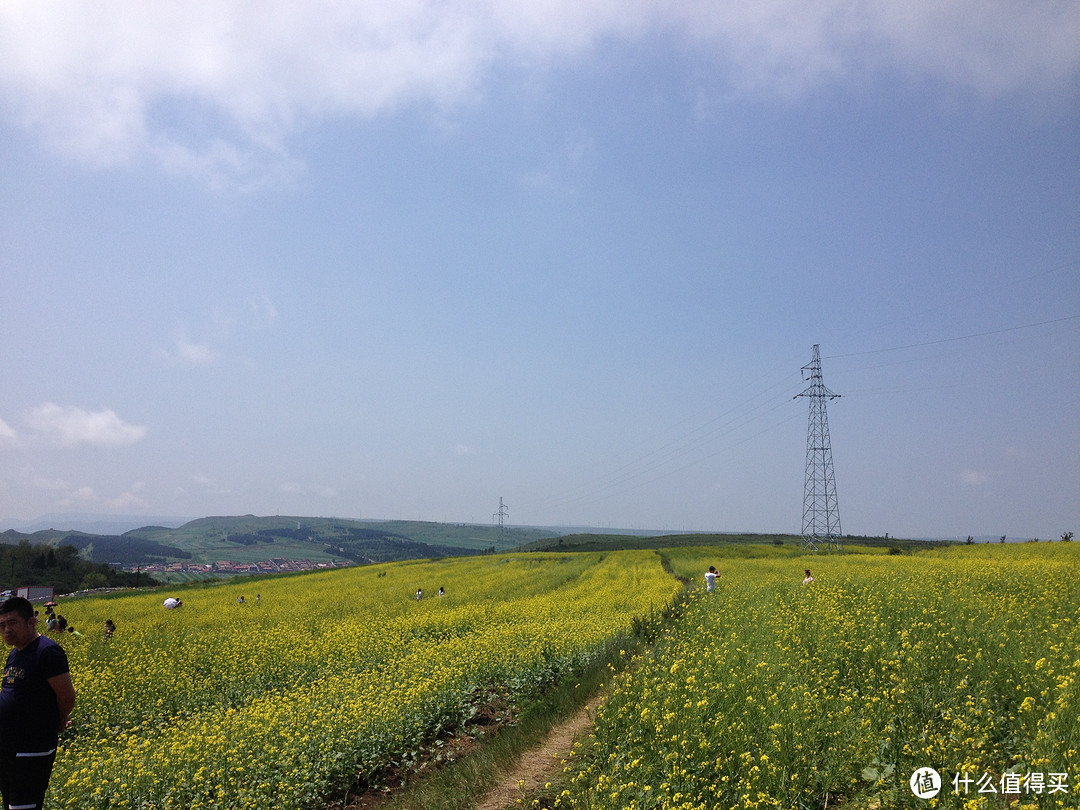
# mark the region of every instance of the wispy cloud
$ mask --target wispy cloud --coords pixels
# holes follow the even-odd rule
[[[46,403],[31,410],[27,415],[25,421],[36,434],[48,441],[61,446],[89,445],[103,447],[130,445],[142,440],[147,433],[147,427],[128,424],[112,410],[88,411],[72,406],[61,406],[51,403]]]
[[[209,365],[217,359],[217,354],[209,344],[191,342],[185,335],[181,335],[176,338],[175,344],[176,352],[176,358],[181,362],[188,365]]]
[[[1080,3],[1030,3],[1025,0],[911,0],[907,2],[763,0],[751,3],[584,0],[375,0],[358,5],[321,0],[290,4],[253,5],[245,0],[203,0],[168,6],[124,0],[103,4],[74,0],[64,3],[7,3],[0,6],[0,94],[7,117],[70,155],[92,163],[116,164],[149,155],[168,171],[205,178],[208,182],[250,183],[269,173],[279,177],[299,170],[288,144],[295,133],[327,116],[370,116],[416,104],[444,110],[476,96],[499,63],[543,67],[587,54],[601,42],[669,36],[688,44],[728,92],[786,96],[867,69],[896,69],[989,94],[1074,83],[1080,63]]]
[[[960,477],[963,484],[970,486],[978,486],[989,480],[988,474],[984,472],[970,468],[962,469]]]
[[[183,497],[193,494],[192,490],[199,494],[228,495],[232,494],[232,490],[228,487],[214,480],[208,476],[202,473],[196,473],[189,476],[189,481],[191,489],[181,486],[176,488],[175,493],[177,497]]]
[[[142,510],[148,508],[149,504],[137,494],[140,485],[135,485],[132,489],[117,496],[105,499],[103,503],[108,509],[123,513],[128,510]]]
[[[248,299],[244,322],[248,328],[257,329],[269,327],[277,320],[278,312],[272,301],[267,296],[259,296]]]
[[[75,504],[84,505],[93,504],[98,500],[95,492],[91,486],[83,486],[75,489],[62,501],[63,505],[70,506]]]
[[[168,350],[159,350],[158,355],[169,362],[189,366],[204,366],[216,364],[228,353],[239,333],[248,332],[258,332],[271,328],[278,318],[278,309],[265,294],[252,297],[241,303],[235,301],[231,310],[215,313],[201,331],[210,334],[210,339],[196,340],[190,339],[187,327],[180,328],[173,338],[173,347]]]
[[[58,508],[103,509],[118,513],[146,509],[150,505],[137,494],[144,488],[144,483],[136,482],[126,491],[113,496],[105,496],[98,493],[93,487],[88,485],[74,486],[62,481],[50,481],[38,480],[38,485],[41,489],[58,493],[55,504]]]
[[[9,445],[14,444],[17,440],[17,435],[13,428],[11,428],[9,424],[2,419],[0,419],[0,445]]]
[[[289,481],[278,484],[278,492],[284,495],[291,495],[304,496],[311,495],[325,499],[332,499],[337,497],[339,493],[336,488],[325,486],[307,486],[299,484],[295,482]]]

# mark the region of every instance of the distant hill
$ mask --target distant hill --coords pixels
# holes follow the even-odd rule
[[[151,524],[172,527],[177,527],[193,519],[193,516],[183,517],[150,516],[136,517],[114,516],[84,513],[49,513],[31,521],[11,519],[0,519],[0,528],[10,528],[28,535],[43,530],[79,531],[87,534],[110,535],[120,535],[128,531]]]
[[[247,515],[199,518],[174,528],[159,525],[145,526],[118,534],[95,534],[84,531],[39,530],[29,535],[12,530],[0,534],[0,543],[12,545],[26,541],[32,545],[75,546],[86,560],[132,567],[158,563],[186,562],[208,564],[223,561],[246,563],[278,558],[324,562],[345,559],[361,563],[446,557],[505,550],[534,541],[556,537],[555,531],[513,527],[500,531],[498,527],[467,524],[445,524],[416,521],[363,521],[346,519]]]
[[[84,557],[92,561],[128,567],[154,562],[163,562],[173,560],[191,560],[191,553],[180,548],[130,535],[94,535],[82,533],[69,533],[60,540],[59,545],[72,544],[82,552]]]
[[[576,530],[571,528],[503,527],[489,525],[411,521],[387,521],[313,517],[244,515],[202,517],[175,527],[149,524],[121,533],[44,529],[27,534],[12,530],[0,533],[0,544],[74,545],[85,560],[128,567],[181,562],[206,565],[226,561],[243,565],[273,559],[307,560],[315,564],[344,560],[361,563],[445,557],[497,551],[585,551],[701,545],[752,544],[799,545],[799,536],[746,533],[688,533],[666,534],[654,531]],[[844,537],[845,543],[899,550],[945,544],[940,541],[920,541],[881,537]]]
[[[425,551],[422,556],[444,556],[507,549],[540,539],[556,536],[554,532],[539,529],[507,528],[500,533],[498,527],[469,524],[451,524],[417,521],[368,521],[352,519],[246,515],[227,517],[207,517],[190,521],[177,528],[145,527],[124,534],[187,550],[195,561],[248,556],[255,549],[273,547],[273,556],[288,556],[283,549],[308,552],[317,556],[371,557],[370,551],[380,546],[409,552],[408,560]]]

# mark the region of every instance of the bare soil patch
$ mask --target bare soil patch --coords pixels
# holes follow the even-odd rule
[[[572,717],[552,727],[542,741],[517,758],[498,778],[498,783],[475,806],[474,810],[498,810],[515,805],[518,798],[543,791],[545,786],[560,774],[575,742],[584,736],[591,727],[595,716],[595,706],[600,697],[595,697],[589,706],[584,706]],[[474,735],[463,732],[440,741],[426,757],[406,768],[389,768],[380,775],[381,788],[371,786],[352,793],[344,802],[328,804],[327,810],[379,810],[404,788],[409,774],[415,775],[434,767],[452,767],[452,762],[467,756],[478,743]],[[513,714],[506,705],[496,703],[485,707],[469,725],[485,727],[496,734],[501,723],[513,721]]]
[[[562,771],[564,761],[572,750],[574,742],[582,737],[592,725],[595,711],[586,705],[569,719],[553,727],[542,743],[529,750],[516,761],[511,769],[501,776],[499,783],[477,806],[475,810],[500,810],[515,805],[516,799],[527,793],[536,793]]]

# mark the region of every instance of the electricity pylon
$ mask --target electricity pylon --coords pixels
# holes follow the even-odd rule
[[[504,503],[502,498],[500,495],[499,508],[498,512],[493,514],[493,518],[497,519],[500,538],[505,533],[504,525],[504,521],[507,516],[508,518],[508,508]]]
[[[812,362],[802,368],[803,381],[810,381],[810,386],[794,398],[809,397],[809,410],[802,529],[802,550],[817,551],[823,549],[842,551],[842,536],[835,484],[833,460],[825,401],[841,396],[824,387],[822,376],[819,345],[814,344]]]

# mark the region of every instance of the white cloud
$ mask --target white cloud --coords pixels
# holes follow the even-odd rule
[[[217,359],[217,355],[208,344],[201,344],[190,341],[184,336],[180,336],[175,340],[176,352],[176,357],[183,363],[191,365],[207,365],[212,363]]]
[[[961,481],[965,484],[971,486],[977,486],[982,484],[989,480],[989,476],[984,472],[968,468],[961,471]]]
[[[228,487],[212,479],[208,476],[202,473],[196,473],[189,476],[190,483],[199,491],[198,494],[231,495],[233,491]],[[176,495],[179,497],[191,494],[187,488],[179,486],[176,489]]]
[[[278,485],[278,492],[287,495],[314,495],[321,498],[328,499],[337,498],[338,492],[334,487],[320,486],[305,486],[292,482],[284,482]]]
[[[170,361],[193,366],[210,365],[216,363],[231,350],[240,331],[257,332],[271,328],[278,318],[278,309],[266,295],[253,297],[242,303],[236,302],[230,311],[215,314],[205,329],[212,333],[214,344],[226,347],[220,351],[209,341],[198,342],[190,339],[185,328],[179,329],[174,338],[174,350],[158,353]]]
[[[41,490],[58,492],[70,489],[69,485],[62,479],[53,479],[47,478],[36,473],[33,477],[33,486]]]
[[[73,486],[61,481],[53,481],[37,480],[39,488],[58,493],[57,505],[62,508],[76,507],[81,509],[94,508],[105,508],[112,511],[119,512],[135,509],[145,509],[149,504],[136,494],[146,486],[140,482],[133,483],[129,490],[113,497],[101,496],[91,485]]]
[[[71,406],[63,407],[48,402],[29,412],[25,420],[33,430],[45,439],[62,446],[74,446],[84,444],[103,447],[133,444],[143,439],[147,432],[147,427],[127,424],[111,409],[91,412]]]
[[[137,483],[132,486],[130,490],[112,498],[105,499],[103,505],[112,510],[121,512],[132,509],[139,510],[148,508],[149,504],[136,493],[144,487],[141,483]]]
[[[94,502],[97,499],[93,488],[88,486],[84,486],[78,488],[71,493],[69,497],[65,502],[67,504],[76,503],[85,504]]]
[[[247,314],[246,323],[249,328],[256,329],[269,327],[275,322],[278,316],[278,312],[272,301],[267,296],[259,296],[249,300],[247,304]]]
[[[2,419],[0,419],[0,445],[9,445],[15,443],[18,437],[15,431]]]
[[[120,163],[148,154],[168,170],[216,182],[249,183],[298,170],[287,144],[294,133],[327,116],[370,116],[414,103],[443,109],[475,96],[485,77],[501,63],[545,65],[584,54],[602,42],[662,35],[689,42],[731,91],[789,95],[837,77],[883,66],[989,93],[1075,84],[1080,58],[1080,2],[1031,3],[1026,0],[908,0],[902,3],[865,0],[758,0],[748,4],[692,0],[378,0],[355,4],[324,0],[271,4],[242,0],[194,0],[184,3],[12,1],[0,5],[0,106],[9,118],[71,155],[96,164]]]

